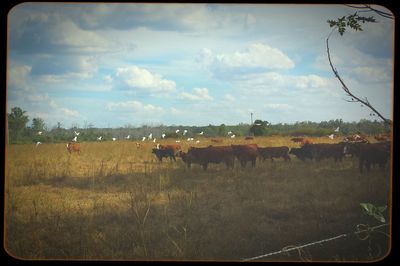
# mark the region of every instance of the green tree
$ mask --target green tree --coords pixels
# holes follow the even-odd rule
[[[25,111],[18,107],[11,108],[11,112],[12,113],[8,114],[8,125],[10,141],[14,143],[22,139],[23,134],[26,129],[26,125],[29,121],[29,119]]]
[[[221,136],[226,136],[227,132],[226,126],[225,124],[221,124],[218,128],[218,135]]]
[[[267,134],[268,130],[267,125],[268,127],[268,121],[264,121],[257,119],[254,123],[250,128],[250,133],[254,135],[255,136],[262,136]]]
[[[32,121],[32,130],[37,131],[35,132],[42,131],[43,131],[45,127],[45,124],[43,119],[39,118],[33,118]]]

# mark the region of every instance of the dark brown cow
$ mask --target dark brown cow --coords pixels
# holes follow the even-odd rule
[[[231,145],[231,146],[236,157],[240,162],[242,167],[246,167],[247,161],[251,161],[254,168],[256,164],[256,160],[259,154],[258,151],[258,146],[255,144],[246,144],[244,145]]]
[[[290,150],[289,154],[293,154],[294,155],[299,159],[303,161],[307,158],[311,159],[313,158],[312,156],[311,149],[308,148],[308,145],[305,145],[299,148],[294,147],[290,149]]]
[[[66,145],[67,147],[67,149],[69,153],[76,152],[79,154],[80,154],[80,144],[75,142],[70,142]]]
[[[364,165],[368,172],[370,171],[371,165],[376,165],[377,163],[382,170],[383,170],[390,156],[390,144],[384,143],[377,143],[373,144],[365,143],[351,143],[344,146],[344,153],[349,154],[356,155],[359,159],[359,169],[362,174]]]
[[[301,143],[303,141],[304,137],[293,137],[295,138],[291,138],[291,142],[292,141],[296,143]]]
[[[290,162],[290,156],[288,155],[289,149],[287,146],[282,146],[280,147],[258,147],[259,156],[265,161],[265,159],[270,158],[272,162],[273,160],[273,158],[279,158],[281,157],[285,159],[285,161],[289,160]]]
[[[326,158],[334,158],[334,162],[341,161],[344,155],[343,151],[344,149],[345,143],[341,142],[342,143],[332,144],[324,143],[308,145],[304,145],[305,149],[309,149],[312,156],[316,161],[319,161]]]
[[[219,163],[224,162],[228,168],[234,168],[234,161],[235,157],[231,146],[214,146],[210,146],[203,148],[190,147],[187,153],[181,152],[178,154],[190,169],[192,163],[200,164],[204,170],[207,170],[208,164],[211,163]]]
[[[169,148],[160,149],[154,148],[152,149],[152,153],[154,153],[161,163],[164,157],[168,158],[169,157],[172,162],[172,160],[176,161],[175,154],[174,150]]]

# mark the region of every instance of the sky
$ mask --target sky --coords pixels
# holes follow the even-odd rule
[[[271,123],[294,123],[298,121],[327,121],[333,119],[342,119],[349,122],[377,118],[370,115],[370,110],[355,103],[350,103],[330,68],[326,48],[326,39],[332,30],[326,21],[355,13],[353,8],[341,5],[236,4],[67,3],[30,3],[17,4],[8,14],[7,107],[8,112],[14,107],[19,107],[26,111],[30,119],[41,117],[49,128],[60,122],[65,129],[73,126],[116,127],[150,125],[175,125],[198,126],[249,123],[251,118],[265,120]],[[359,13],[368,16],[374,15],[378,22],[363,24],[363,31],[346,31],[342,37],[336,32],[331,35],[329,44],[333,63],[346,84],[354,94],[366,99],[385,117],[392,118],[393,96],[394,21],[372,13]],[[374,6],[382,11],[391,12],[382,6]]]

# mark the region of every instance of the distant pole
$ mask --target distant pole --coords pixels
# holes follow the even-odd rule
[[[253,123],[253,113],[251,111],[251,126]]]

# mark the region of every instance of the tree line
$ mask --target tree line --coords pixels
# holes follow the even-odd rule
[[[273,135],[290,136],[298,136],[302,135],[316,137],[324,136],[332,134],[346,135],[357,134],[375,135],[390,132],[390,128],[382,121],[374,121],[363,119],[357,122],[345,122],[341,119],[317,122],[306,121],[291,123],[282,123],[272,124],[265,120],[256,119],[253,124],[241,123],[237,125],[228,125],[222,124],[218,125],[196,126],[173,125],[169,126],[161,125],[143,125],[139,127],[128,126],[116,128],[97,128],[92,124],[87,123],[81,128],[76,124],[67,129],[59,122],[53,128],[48,128],[43,119],[37,117],[32,119],[32,124],[28,126],[30,120],[27,112],[18,107],[14,107],[7,115],[7,126],[6,130],[7,142],[10,144],[43,142],[41,143],[56,143],[69,141],[76,136],[75,132],[79,133],[78,141],[96,141],[99,136],[104,140],[112,140],[113,137],[119,140],[125,139],[134,140],[139,140],[152,134],[152,137],[160,139],[162,134],[165,134],[165,138],[179,138],[198,137],[202,131],[202,136],[209,137],[225,137],[235,135],[236,137],[245,136],[269,136]],[[333,131],[339,127],[339,132]],[[183,136],[184,130],[188,132]]]

